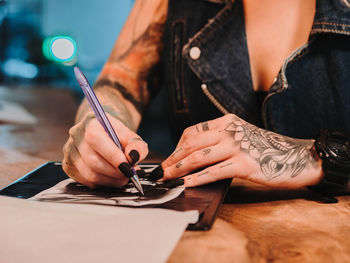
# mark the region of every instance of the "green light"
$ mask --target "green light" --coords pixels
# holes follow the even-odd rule
[[[75,41],[70,37],[69,36],[59,35],[60,36],[56,36],[47,38],[43,41],[42,50],[45,57],[50,60],[57,62],[62,63],[66,65],[72,63],[68,63],[66,62],[71,62],[76,60],[75,58],[77,49]]]

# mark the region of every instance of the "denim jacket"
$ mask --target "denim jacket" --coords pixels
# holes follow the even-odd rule
[[[344,0],[317,0],[315,16],[308,43],[295,50],[284,62],[261,107],[257,107],[257,100],[252,83],[241,0],[169,0],[168,18],[166,23],[164,57],[165,63],[165,82],[170,98],[170,106],[173,113],[173,122],[177,138],[185,127],[202,121],[219,117],[227,113],[233,113],[251,123],[282,134],[297,138],[314,138],[321,129],[328,129],[342,132],[350,136],[350,8]]]

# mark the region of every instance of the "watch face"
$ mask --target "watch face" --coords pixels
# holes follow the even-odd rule
[[[331,136],[333,137],[328,137],[328,143],[327,141],[328,146],[329,154],[333,155],[333,157],[335,157],[339,160],[347,162],[350,162],[350,142],[342,137],[336,136]]]

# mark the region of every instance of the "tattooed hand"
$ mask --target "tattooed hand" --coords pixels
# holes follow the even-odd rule
[[[322,178],[321,163],[313,147],[313,140],[302,140],[280,135],[257,127],[246,122],[233,114],[228,114],[223,117],[187,128],[184,132],[173,154],[164,161],[161,166],[154,171],[151,176],[155,179],[167,180],[184,176],[184,183],[186,187],[196,186],[227,178],[237,177],[262,184],[281,187],[297,188],[318,183]],[[194,171],[204,167],[208,167],[198,172]]]
[[[112,126],[118,133],[118,137],[125,151],[124,153],[118,148],[104,130],[102,126],[96,119],[93,113],[89,112],[83,119],[70,129],[69,133],[70,137],[65,145],[63,150],[64,154],[64,159],[62,165],[64,171],[73,179],[92,188],[96,186],[103,186],[120,187],[126,184],[129,180],[126,176],[132,174],[132,172],[129,164],[134,164],[145,158],[148,153],[148,148],[146,143],[135,133],[128,128],[120,121],[109,114],[107,114]]]

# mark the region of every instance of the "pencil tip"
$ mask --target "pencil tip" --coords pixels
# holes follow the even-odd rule
[[[133,180],[132,181],[137,190],[143,195],[144,195],[144,192],[141,184],[138,177],[135,175],[129,179]]]

